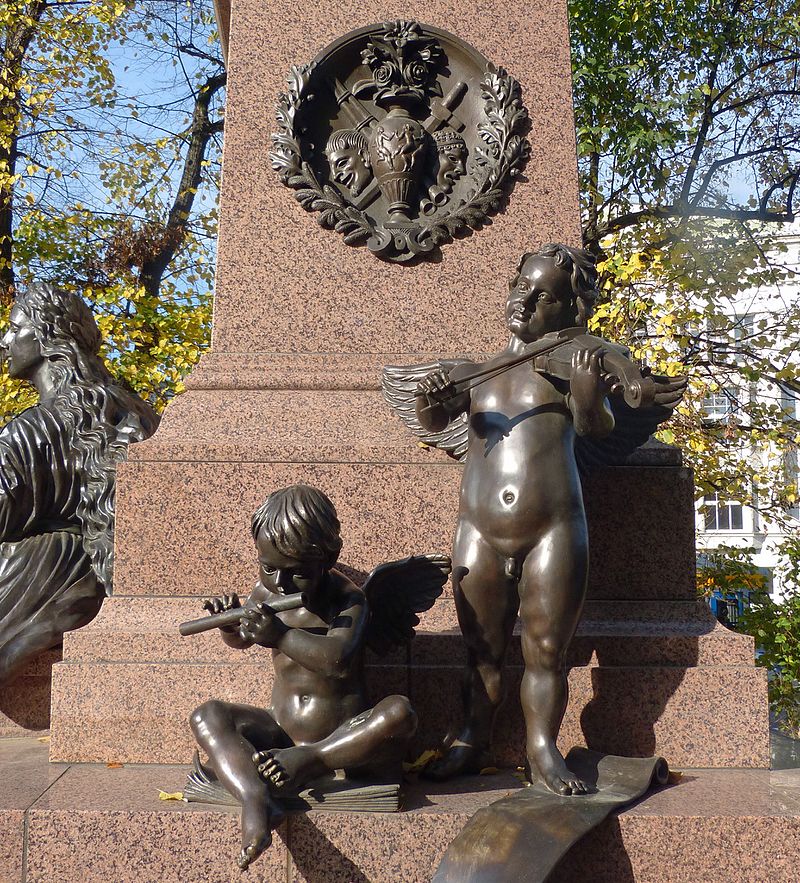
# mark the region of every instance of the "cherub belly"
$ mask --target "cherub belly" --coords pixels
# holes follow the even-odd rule
[[[275,718],[295,744],[306,744],[318,741],[328,736],[343,722],[362,711],[365,706],[365,700],[360,691],[312,691],[308,685],[298,691],[286,691],[273,689],[272,708]]]
[[[513,555],[528,549],[557,522],[584,518],[582,492],[573,450],[573,438],[570,426],[560,417],[548,415],[528,424],[521,423],[487,450],[476,443],[471,445],[462,481],[460,501],[460,514],[503,554]]]

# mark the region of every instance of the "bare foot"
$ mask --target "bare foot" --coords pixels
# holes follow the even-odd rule
[[[257,766],[259,774],[264,781],[271,786],[279,789],[291,784],[294,788],[299,788],[311,779],[323,774],[326,770],[325,766],[319,759],[316,751],[310,746],[294,746],[284,749],[274,749],[258,752],[253,755],[253,761]]]
[[[270,845],[272,841],[271,831],[279,825],[285,816],[284,811],[274,803],[259,797],[245,802],[242,807],[241,817],[242,847],[237,860],[240,870],[245,871]]]
[[[534,753],[530,753],[528,758],[530,770],[531,782],[534,775],[538,774],[538,778],[550,791],[563,796],[575,796],[588,794],[592,789],[590,785],[582,780],[570,771],[565,762],[563,757],[553,743],[549,743]]]
[[[432,762],[422,772],[423,777],[437,781],[443,781],[460,774],[478,773],[485,765],[485,753],[483,749],[472,746],[457,738],[447,749],[443,757]]]

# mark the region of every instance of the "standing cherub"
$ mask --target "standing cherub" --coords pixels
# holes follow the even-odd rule
[[[398,769],[416,727],[416,716],[406,696],[389,696],[370,709],[366,700],[362,658],[365,645],[380,653],[413,637],[418,612],[428,609],[439,595],[450,569],[446,556],[418,556],[377,566],[361,589],[334,568],[341,548],[340,526],[333,504],[323,492],[305,485],[297,485],[273,492],[253,517],[252,530],[260,561],[260,579],[242,608],[236,595],[206,600],[203,605],[212,615],[206,622],[184,624],[184,634],[218,626],[227,646],[244,649],[255,644],[272,648],[274,675],[271,706],[267,709],[215,700],[204,703],[191,714],[191,726],[198,743],[209,757],[209,771],[242,806],[242,846],[238,861],[243,871],[271,844],[271,832],[285,816],[280,797],[295,794],[313,779],[340,770],[362,777],[390,765]]]
[[[466,461],[461,485],[459,515],[452,558],[455,602],[468,656],[464,686],[465,723],[460,733],[446,742],[446,755],[429,768],[428,774],[437,779],[479,769],[490,743],[494,717],[503,697],[502,674],[504,659],[518,612],[522,621],[522,647],[525,669],[520,693],[527,734],[526,751],[530,773],[557,794],[585,794],[588,786],[569,770],[555,743],[567,704],[566,652],[578,624],[587,586],[588,542],[580,475],[585,466],[599,462],[622,462],[668,416],[682,395],[686,380],[643,376],[625,357],[625,349],[584,333],[597,293],[594,260],[587,252],[550,244],[536,253],[524,254],[510,285],[505,317],[511,336],[506,348],[479,367],[462,359],[409,367],[387,367],[384,373],[384,395],[406,424],[422,439]],[[635,409],[612,394],[623,390]]]

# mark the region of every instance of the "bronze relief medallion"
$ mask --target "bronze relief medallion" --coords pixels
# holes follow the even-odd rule
[[[318,213],[317,222],[340,233],[348,245],[366,245],[377,257],[397,263],[436,255],[439,246],[481,227],[502,205],[527,158],[530,147],[524,137],[529,122],[518,82],[503,69],[494,67],[478,51],[447,31],[410,21],[395,21],[358,28],[335,41],[309,64],[291,68],[287,91],[278,97],[277,130],[273,135],[272,166],[305,209]]]

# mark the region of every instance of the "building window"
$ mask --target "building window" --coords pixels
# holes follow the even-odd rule
[[[703,399],[703,406],[707,419],[712,420],[723,420],[731,416],[738,408],[738,403],[735,388],[729,387],[724,387],[710,393]]]
[[[718,530],[739,531],[743,530],[743,507],[741,503],[720,498],[718,493],[705,495],[702,509],[705,525],[705,530]]]

